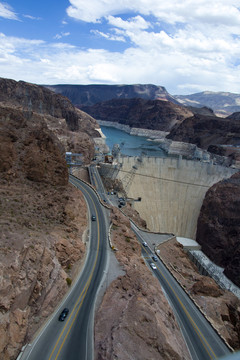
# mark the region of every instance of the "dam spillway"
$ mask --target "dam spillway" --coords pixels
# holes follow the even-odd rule
[[[174,233],[175,235],[195,239],[198,218],[203,200],[207,191],[212,185],[221,180],[229,177],[237,171],[231,168],[198,161],[186,160],[181,158],[133,157],[119,157],[117,165],[101,165],[101,174],[106,177],[110,177],[121,181],[128,197],[135,199],[141,197],[141,202],[133,202],[133,206],[147,223],[148,229],[155,232],[159,232]]]

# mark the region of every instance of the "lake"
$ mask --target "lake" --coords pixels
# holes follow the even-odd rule
[[[101,126],[101,130],[106,137],[106,143],[109,148],[111,153],[114,144],[118,144],[121,145],[121,153],[125,155],[132,156],[138,156],[142,154],[142,153],[147,156],[160,157],[167,157],[167,154],[163,150],[159,148],[156,142],[149,141],[147,137],[143,137],[131,135],[121,130],[111,127]]]

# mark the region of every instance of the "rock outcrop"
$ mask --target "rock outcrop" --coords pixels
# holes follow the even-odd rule
[[[179,124],[177,124],[172,128],[170,134],[166,137],[175,141],[187,142],[195,144],[199,147],[207,150],[210,145],[215,145],[219,144],[223,145],[234,145],[240,143],[240,121],[235,119],[221,118],[214,116],[205,116],[197,114],[193,116],[188,118]]]
[[[211,323],[218,332],[235,351],[240,350],[240,300],[232,293],[226,290],[221,289],[212,278],[199,274],[198,268],[191,260],[181,244],[177,243],[175,239],[172,239],[161,244],[158,247],[160,251],[161,258],[178,281],[189,295],[201,309]]]
[[[86,204],[81,193],[68,185],[68,172],[64,156],[64,147],[54,133],[48,128],[45,116],[31,112],[21,110],[18,106],[11,108],[6,105],[0,108],[0,230],[1,237],[0,256],[0,308],[1,312],[0,333],[0,360],[16,359],[19,352],[24,343],[29,342],[33,333],[38,329],[46,318],[54,309],[68,289],[67,278],[73,279],[78,269],[85,252],[85,245],[82,239],[86,226],[87,221],[86,217],[87,211]]]
[[[113,225],[113,230],[111,236],[113,246],[117,249],[116,256],[119,262],[125,271],[125,275],[120,277],[113,282],[107,290],[96,316],[95,331],[95,359],[111,360],[116,358],[120,360],[133,359],[189,359],[190,357],[174,315],[163,293],[160,285],[156,278],[150,272],[141,258],[141,247],[130,228],[129,220],[120,213],[118,209],[113,209],[111,217]]]
[[[206,194],[200,213],[198,221],[196,240],[201,244],[203,252],[214,262],[218,265],[224,268],[224,272],[227,277],[240,287],[240,243],[239,239],[240,227],[240,173],[238,172],[226,180],[221,181],[211,187]]]
[[[185,119],[193,115],[193,112],[181,106],[175,104],[169,101],[157,100],[148,100],[137,98],[132,99],[115,99],[93,105],[94,106],[82,106],[81,109],[97,119],[108,121],[117,122],[121,124],[128,125],[131,127],[148,129],[165,131],[169,131],[175,124],[179,124]]]
[[[174,97],[170,95],[164,87],[150,84],[121,85],[101,85],[103,84],[95,85],[66,85],[47,85],[46,87],[69,98],[75,106],[81,106],[85,105],[90,106],[96,104],[96,103],[114,99],[128,99],[132,98],[153,99],[151,100],[160,99],[170,101],[174,103],[178,104],[178,102]]]
[[[25,112],[25,117],[35,114],[43,117],[49,129],[52,130],[64,146],[65,150],[83,154],[85,162],[89,162],[94,153],[94,145],[92,137],[99,137],[99,132],[94,129],[99,127],[94,119],[82,111],[74,107],[70,100],[63,96],[55,93],[49,90],[44,87],[28,83],[21,81],[17,82],[9,79],[0,78],[0,106],[9,107],[22,110]]]

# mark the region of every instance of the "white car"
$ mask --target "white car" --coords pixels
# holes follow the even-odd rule
[[[142,243],[144,247],[147,247],[147,243],[145,241]]]
[[[158,269],[157,268],[155,264],[154,263],[150,263],[151,268],[154,270]]]

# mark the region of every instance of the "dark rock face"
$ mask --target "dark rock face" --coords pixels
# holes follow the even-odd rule
[[[48,128],[52,130],[64,146],[65,151],[70,151],[78,153],[83,153],[85,161],[88,162],[92,158],[94,151],[94,146],[92,137],[99,137],[99,133],[95,129],[99,127],[96,121],[91,117],[82,111],[74,107],[70,100],[63,96],[55,93],[44,87],[28,83],[21,81],[17,82],[13,80],[0,78],[0,104],[3,106],[21,110],[28,113],[30,117],[32,113],[43,117]]]
[[[198,114],[206,116],[215,116],[215,115],[212,109],[209,108],[205,106],[201,107],[199,107],[187,106],[188,109],[194,113],[192,114]]]
[[[233,281],[236,285],[240,287],[240,240],[239,236],[240,232],[240,171],[231,177],[216,184],[211,187],[206,194],[200,213],[198,221],[196,240],[201,244],[203,252],[213,261],[218,265],[224,268],[224,272],[227,277]]]
[[[171,131],[167,138],[177,141],[187,142],[196,144],[198,147],[206,149],[211,145],[224,144],[230,144],[232,145],[240,143],[240,121],[232,119],[216,117],[217,116],[205,116],[196,114],[193,116],[188,118],[181,123],[174,126]]]
[[[226,118],[232,120],[236,121],[240,121],[240,112],[235,112],[233,113]]]
[[[45,86],[48,88],[67,97],[72,101],[74,105],[82,106],[83,105],[91,106],[97,103],[113,99],[128,99],[132,98],[155,99],[159,99],[172,101],[174,103],[178,104],[177,100],[167,92],[165,88],[161,86],[157,86],[150,84],[137,84],[135,85],[55,85],[51,86],[51,85]]]
[[[93,105],[94,106],[83,106],[81,109],[97,119],[108,121],[117,122],[121,124],[129,125],[131,127],[142,128],[156,130],[169,131],[173,125],[182,121],[186,118],[192,116],[193,113],[189,110],[183,107],[168,101],[154,100],[148,100],[137,98],[132,99],[115,99]]]

